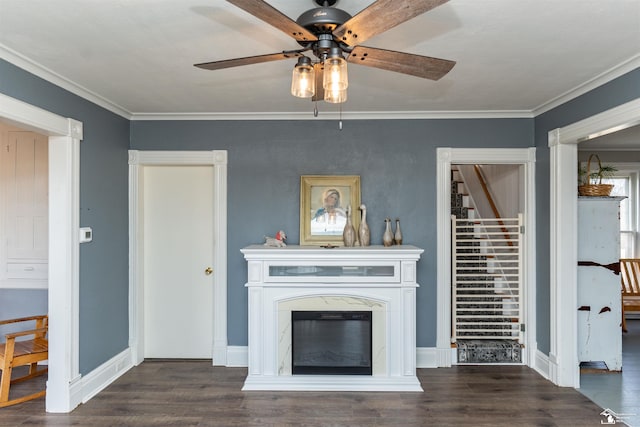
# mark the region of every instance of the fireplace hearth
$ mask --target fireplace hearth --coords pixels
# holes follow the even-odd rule
[[[292,329],[292,375],[372,375],[372,329],[371,325],[372,313],[368,311],[292,311],[291,321]]]

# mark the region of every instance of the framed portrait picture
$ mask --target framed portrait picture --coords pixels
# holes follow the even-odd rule
[[[300,245],[326,245],[343,246],[342,236],[347,217],[347,207],[351,206],[351,218],[354,229],[358,230],[360,215],[360,176],[338,176],[302,175],[300,186]]]

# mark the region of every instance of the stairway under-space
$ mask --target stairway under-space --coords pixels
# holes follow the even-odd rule
[[[483,339],[472,338],[464,339],[464,333],[456,338],[457,356],[457,362],[461,364],[489,364],[512,363],[522,363],[522,345],[515,339],[497,339],[493,338]],[[476,216],[475,209],[471,206],[471,198],[467,195],[462,175],[454,168],[451,172],[451,214],[461,219],[469,219],[468,226],[473,227]],[[491,314],[495,306],[495,302],[501,299],[502,295],[487,296],[487,291],[477,291],[486,295],[481,299],[486,303],[479,302],[473,306],[477,313],[484,313]],[[482,268],[486,268],[487,264],[486,257],[479,257],[484,259],[478,260],[480,241],[469,243],[469,252],[474,254],[474,259],[479,261],[469,265],[469,272]],[[475,288],[483,286],[479,283],[470,285]],[[484,334],[481,332],[472,332],[476,336]],[[480,324],[479,328],[488,328]],[[473,295],[475,291],[467,291]],[[456,311],[456,306],[451,308]]]

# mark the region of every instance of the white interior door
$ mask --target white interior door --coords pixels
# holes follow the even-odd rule
[[[144,168],[144,204],[144,358],[212,358],[213,338],[213,274],[205,272],[206,268],[213,268],[213,201],[214,175],[212,166],[149,166]]]

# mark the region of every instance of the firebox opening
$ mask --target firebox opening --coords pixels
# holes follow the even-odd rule
[[[372,375],[372,313],[368,311],[292,311],[292,375]]]

